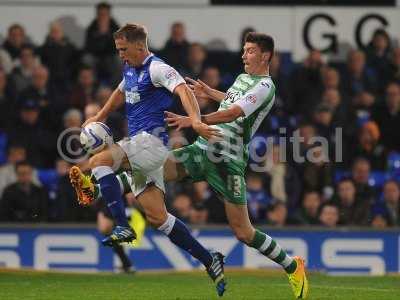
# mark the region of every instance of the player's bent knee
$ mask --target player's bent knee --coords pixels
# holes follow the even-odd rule
[[[158,228],[163,225],[166,221],[167,220],[167,216],[165,214],[161,214],[162,213],[158,214],[146,214],[146,218],[150,225],[156,228]]]
[[[111,166],[112,164],[112,160],[106,159],[105,155],[101,153],[100,153],[93,156],[89,159],[89,167],[92,169],[96,167],[103,166]]]
[[[248,244],[252,242],[252,239],[253,237],[250,231],[248,230],[244,230],[241,228],[237,228],[233,230],[236,238],[240,241],[246,244]]]

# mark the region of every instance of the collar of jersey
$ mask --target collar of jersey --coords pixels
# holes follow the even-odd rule
[[[150,53],[144,60],[142,64],[143,65],[145,65],[152,56],[153,58],[154,54],[152,53]]]

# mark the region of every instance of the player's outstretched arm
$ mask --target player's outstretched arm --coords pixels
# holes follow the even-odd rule
[[[118,109],[124,102],[124,94],[120,89],[119,87],[114,90],[114,91],[101,110],[93,117],[88,119],[83,123],[82,127],[83,127],[92,122],[102,122],[107,118],[110,113]]]
[[[210,127],[203,123],[201,119],[199,107],[195,97],[193,93],[187,85],[184,83],[179,85],[175,88],[174,93],[180,97],[182,104],[189,117],[188,117],[191,122],[191,125],[196,132],[201,136],[207,139],[218,137],[220,137],[218,130]]]
[[[235,120],[239,117],[244,115],[244,113],[240,107],[234,104],[232,107],[226,110],[214,112],[206,115],[202,115],[201,118],[204,123],[208,125],[213,125],[223,123],[229,123]],[[169,127],[174,127],[178,130],[192,126],[191,122],[190,117],[180,115],[170,112],[165,112],[166,116],[165,119]]]
[[[191,78],[187,77],[185,77],[185,79],[188,83],[188,85],[192,90],[197,98],[204,98],[213,100],[217,102],[220,102],[225,98],[226,94],[222,92],[215,89],[213,89],[205,83],[199,79],[197,81]]]

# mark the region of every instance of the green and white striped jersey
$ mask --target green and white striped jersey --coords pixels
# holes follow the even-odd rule
[[[241,107],[245,115],[244,117],[240,117],[233,122],[214,125],[211,127],[218,128],[222,133],[223,137],[223,141],[213,142],[209,142],[200,136],[196,141],[196,145],[205,150],[242,162],[247,163],[248,157],[248,145],[252,137],[270,110],[275,100],[275,86],[270,76],[258,76],[246,74],[240,74],[237,78],[232,86],[228,90],[225,97],[220,104],[218,111],[225,110],[231,107],[231,105],[237,105]]]

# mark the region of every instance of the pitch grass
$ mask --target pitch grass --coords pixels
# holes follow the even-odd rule
[[[137,300],[184,300],[239,299],[243,300],[258,299],[294,299],[286,278],[283,273],[274,271],[254,271],[228,270],[226,274],[228,281],[228,290],[222,299],[217,296],[211,281],[204,272],[144,273],[133,275],[111,274],[82,274],[1,270],[0,275],[0,300],[76,300],[121,300]],[[311,274],[309,278],[311,285],[309,298],[314,300],[321,299],[381,300],[400,299],[400,276],[364,277],[335,277],[318,274]]]

